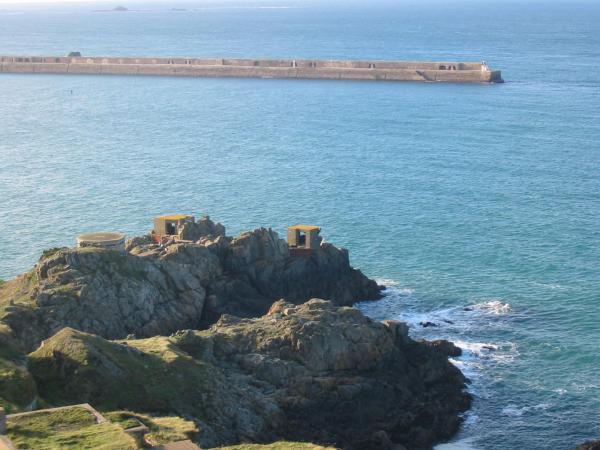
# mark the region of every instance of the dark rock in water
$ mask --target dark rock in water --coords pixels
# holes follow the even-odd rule
[[[420,322],[420,325],[425,328],[430,327],[435,327],[439,326],[435,323],[428,321],[422,321],[424,322]]]
[[[487,350],[491,352],[496,351],[496,348],[492,346],[491,346],[486,345],[482,346],[482,348]]]
[[[458,357],[462,355],[462,350],[453,343],[449,341],[445,340],[425,341],[424,340],[419,342],[421,342],[429,347],[437,350],[449,357]]]
[[[600,440],[595,440],[597,441],[588,441],[578,446],[575,450],[600,450]]]
[[[471,307],[465,307],[464,306],[463,311],[473,311],[473,308]]]
[[[126,252],[87,248],[74,249],[64,248],[45,252],[33,271],[7,283],[5,289],[0,290],[0,305],[15,304],[4,309],[3,323],[9,326],[15,338],[30,352],[43,340],[66,326],[110,339],[119,339],[131,334],[140,337],[169,334],[180,329],[204,328],[217,321],[223,313],[243,317],[255,317],[265,314],[273,302],[283,297],[297,304],[314,297],[325,298],[338,305],[350,305],[357,301],[378,298],[380,294],[377,284],[349,265],[348,251],[325,243],[308,256],[290,257],[288,246],[273,230],[261,228],[234,238],[227,237],[223,226],[205,218],[184,227],[181,235],[190,242],[171,242],[161,246],[155,244],[149,235],[130,239],[126,244]]]
[[[407,327],[399,322],[377,323],[353,308],[335,306],[330,302],[313,299],[301,305],[280,301],[273,304],[265,317],[244,319],[226,315],[207,331],[180,331],[171,336],[129,341],[125,345],[67,328],[49,339],[37,350],[29,355],[30,369],[38,382],[41,398],[54,403],[90,403],[101,409],[126,409],[143,412],[169,412],[195,419],[201,424],[200,445],[208,447],[243,442],[268,442],[290,440],[332,443],[342,449],[425,449],[455,433],[461,421],[459,414],[470,406],[470,395],[464,392],[465,377],[448,361],[443,349],[450,343],[420,343],[406,336]]]

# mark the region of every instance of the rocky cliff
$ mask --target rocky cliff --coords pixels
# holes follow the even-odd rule
[[[185,225],[181,234],[185,240],[156,245],[149,235],[130,239],[124,252],[92,248],[47,250],[33,270],[0,286],[0,405],[15,410],[88,402],[104,412],[127,410],[139,413],[180,416],[194,422],[199,430],[197,439],[205,448],[243,442],[267,443],[282,440],[314,442],[346,449],[426,449],[439,440],[452,436],[460,424],[460,413],[469,407],[470,397],[464,392],[465,378],[447,359],[460,351],[449,342],[415,342],[408,337],[406,325],[398,322],[376,323],[349,306],[359,300],[378,298],[380,286],[349,265],[348,251],[323,243],[308,256],[291,256],[287,245],[273,230],[261,228],[234,238],[226,236],[224,228],[207,218]]]
[[[92,248],[74,249],[65,248],[46,251],[32,271],[6,284],[0,291],[0,304],[3,308],[2,322],[10,328],[14,337],[29,351],[34,349],[40,342],[66,326],[110,339],[123,338],[131,334],[140,337],[168,334],[186,328],[204,328],[215,322],[224,312],[241,317],[255,317],[264,314],[273,302],[281,298],[298,303],[313,297],[325,298],[339,305],[349,305],[359,300],[378,298],[379,290],[377,284],[349,265],[348,251],[324,243],[309,256],[291,257],[286,243],[273,230],[261,228],[234,238],[227,237],[223,226],[205,218],[187,225],[181,235],[187,242],[170,242],[159,247],[148,235],[127,241],[127,253]]]
[[[171,336],[113,342],[71,329],[62,330],[29,356],[31,372],[37,381],[42,398],[49,402],[90,403],[101,409],[124,409],[162,413],[171,412],[196,420],[200,425],[199,443],[207,447],[239,442],[271,442],[284,439],[331,444],[344,449],[379,449],[428,448],[436,441],[451,436],[459,426],[459,414],[469,406],[469,396],[463,392],[465,380],[460,372],[448,362],[442,347],[412,341],[407,335],[407,326],[399,322],[375,323],[353,308],[335,306],[329,302],[313,299],[299,306],[282,301],[276,302],[265,316],[252,320],[226,315],[207,331],[181,331]]]

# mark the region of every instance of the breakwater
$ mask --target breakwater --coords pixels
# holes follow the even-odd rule
[[[0,73],[7,73],[122,75],[178,76],[199,77],[284,78],[313,79],[397,81],[491,83],[502,82],[501,71],[491,70],[485,63],[463,62],[421,62],[399,61],[361,60],[230,59],[221,59],[129,57],[88,57],[82,56],[68,57],[48,56],[0,56]]]

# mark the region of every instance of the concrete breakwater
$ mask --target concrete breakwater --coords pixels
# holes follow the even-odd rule
[[[118,75],[139,75],[205,77],[277,78],[397,81],[489,83],[503,82],[500,71],[490,69],[485,62],[427,62],[364,60],[224,59],[128,57],[42,56],[0,56],[0,73],[10,73]]]

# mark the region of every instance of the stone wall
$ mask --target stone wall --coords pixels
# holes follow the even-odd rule
[[[502,82],[500,71],[481,71],[481,63],[386,61],[364,60],[280,60],[226,59],[168,58],[65,57],[48,56],[44,57],[0,56],[0,72],[9,73],[29,73],[143,75],[167,76],[274,78],[325,79],[358,80],[474,82]]]

